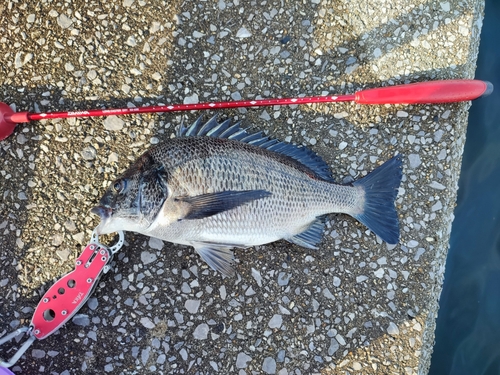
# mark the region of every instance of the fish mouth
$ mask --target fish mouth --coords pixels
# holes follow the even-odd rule
[[[111,217],[112,213],[112,208],[100,205],[92,208],[90,212],[100,217],[102,221],[103,221]]]
[[[92,208],[90,212],[100,217],[100,219],[101,219],[99,224],[95,229],[98,235],[104,234],[104,228],[111,217],[112,213],[112,208],[100,205]]]

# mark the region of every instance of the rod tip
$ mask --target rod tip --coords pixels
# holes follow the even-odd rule
[[[493,92],[494,88],[494,87],[492,83],[488,81],[483,81],[486,85],[486,89],[482,95],[481,96],[481,97],[485,97],[489,95]]]

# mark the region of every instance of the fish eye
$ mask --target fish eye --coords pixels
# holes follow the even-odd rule
[[[126,181],[124,180],[118,180],[113,183],[113,187],[112,187],[114,191],[120,193],[124,191],[126,187]]]

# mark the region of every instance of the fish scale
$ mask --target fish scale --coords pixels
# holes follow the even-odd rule
[[[356,218],[389,243],[397,243],[399,236],[399,225],[394,203],[402,176],[401,155],[394,157],[361,179],[346,185],[336,184],[326,163],[317,155],[307,148],[273,140],[261,133],[250,133],[237,124],[231,125],[228,119],[220,124],[213,118],[204,124],[199,120],[190,127],[179,129],[178,138],[168,140],[153,147],[145,153],[112,184],[92,212],[101,216],[101,222],[96,230],[100,235],[118,230],[133,231],[175,243],[192,246],[211,267],[225,275],[234,275],[232,247],[242,248],[269,243],[281,239],[309,248],[316,248],[321,239],[326,213],[346,213]]]
[[[266,234],[274,238],[282,238],[285,233],[292,233],[297,226],[304,227],[302,220],[296,220],[300,216],[305,214],[304,209],[307,209],[306,216],[313,220],[317,215],[319,207],[329,206],[322,214],[329,212],[336,203],[332,201],[332,195],[326,192],[325,187],[330,188],[330,184],[318,185],[321,181],[313,180],[291,168],[285,168],[274,160],[270,160],[254,154],[242,154],[238,149],[238,155],[231,155],[226,148],[224,158],[217,155],[223,151],[216,148],[220,145],[215,143],[213,153],[217,156],[205,158],[203,168],[199,168],[199,163],[192,159],[193,155],[186,156],[186,159],[191,159],[184,168],[171,176],[173,183],[179,186],[187,185],[188,181],[185,176],[198,175],[197,184],[198,189],[190,191],[191,194],[201,194],[210,193],[222,190],[251,190],[262,189],[272,192],[271,196],[264,200],[258,200],[232,210],[226,214],[222,213],[213,217],[204,219],[201,223],[193,223],[207,229],[203,238],[193,238],[191,233],[189,236],[192,241],[200,241],[215,235],[228,234],[239,235],[238,230],[243,229],[245,234],[249,232],[244,228],[252,228],[252,234],[257,235]],[[237,243],[243,246],[250,246],[262,243],[262,239],[255,237],[256,243],[246,243],[233,239],[232,244]],[[161,227],[157,231],[151,232],[153,236],[165,237],[166,234]],[[279,233],[269,233],[269,226],[280,229]],[[242,180],[234,177],[238,175],[246,177]],[[316,195],[316,199],[311,198]]]

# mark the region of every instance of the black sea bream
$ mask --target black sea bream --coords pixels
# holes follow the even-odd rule
[[[399,225],[394,203],[402,176],[401,159],[400,155],[394,157],[361,179],[346,185],[334,183],[329,167],[321,158],[307,148],[271,139],[259,133],[252,134],[227,120],[221,123],[213,118],[203,125],[200,119],[188,128],[180,127],[177,137],[154,146],[145,153],[110,186],[92,212],[100,216],[101,221],[97,229],[99,235],[121,230],[136,232],[175,243],[193,246],[200,256],[214,269],[225,275],[234,274],[232,248],[244,248],[268,243],[282,239],[307,248],[315,248],[321,239],[326,213],[347,213],[364,224],[383,240],[391,244],[399,242]]]

